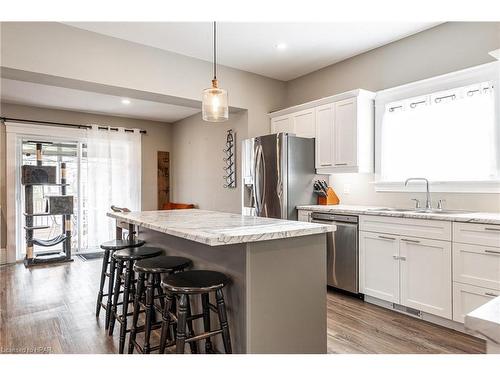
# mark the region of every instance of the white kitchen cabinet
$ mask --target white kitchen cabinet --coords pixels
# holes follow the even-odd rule
[[[499,291],[479,287],[471,285],[454,282],[453,285],[453,320],[464,324],[465,315],[500,295]]]
[[[297,112],[292,114],[293,132],[295,134],[299,137],[310,138],[315,138],[315,109],[311,108]]]
[[[316,155],[316,169],[318,174],[347,173],[362,172],[366,173],[373,172],[374,164],[374,93],[358,89],[271,113],[272,132],[287,131],[302,137],[315,137]]]
[[[333,167],[334,161],[334,129],[333,125],[334,117],[334,104],[328,104],[316,108],[316,121],[315,125],[316,137],[315,147],[316,155],[316,168],[320,168]]]
[[[395,236],[391,236],[359,231],[359,276],[360,292],[366,295],[395,303],[399,303],[399,284],[400,286],[399,263],[398,259],[399,253],[399,239]]]
[[[500,247],[500,225],[493,225],[473,223],[465,223],[455,222],[453,225],[454,237],[453,241],[456,242],[496,247]]]
[[[286,116],[282,116],[271,119],[271,133],[293,133],[293,124],[291,116],[287,115]]]
[[[344,100],[334,103],[334,119],[333,123],[334,133],[333,151],[334,155],[334,167],[357,167],[357,97]]]
[[[452,318],[452,277],[451,242],[417,238],[401,237],[399,242],[400,266],[400,304],[412,308],[439,316],[450,319]]]
[[[452,270],[451,223],[443,221],[399,218],[367,215],[361,215],[360,220],[360,230],[359,234],[360,244],[360,282],[361,292],[369,296],[394,303],[445,318],[452,319]]]
[[[492,289],[500,290],[500,248],[477,245],[453,243],[453,281]]]

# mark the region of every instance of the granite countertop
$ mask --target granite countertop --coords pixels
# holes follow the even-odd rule
[[[497,297],[474,310],[465,316],[465,327],[474,333],[478,334],[498,345],[500,345],[500,297]]]
[[[332,213],[345,214],[368,215],[383,216],[407,218],[449,221],[488,224],[495,224],[500,225],[500,213],[488,212],[462,212],[444,214],[428,213],[405,212],[389,211],[378,211],[386,207],[379,206],[347,205],[305,205],[303,206],[298,206],[295,208],[302,210],[328,212]]]
[[[325,233],[335,231],[335,225],[328,225],[249,216],[196,209],[152,211],[121,213],[109,212],[107,216],[146,228],[212,246],[263,241]]]

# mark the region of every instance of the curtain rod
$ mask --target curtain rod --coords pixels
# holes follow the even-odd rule
[[[37,124],[48,125],[52,125],[70,127],[76,127],[80,129],[91,129],[93,126],[87,125],[64,123],[59,122],[43,121],[23,119],[4,117],[0,117],[0,120],[6,121],[17,122],[25,122]],[[108,130],[118,131],[118,128],[114,127],[98,126],[98,129],[103,130]],[[147,131],[143,130],[139,130],[141,134],[147,134]],[[133,129],[125,129],[125,132],[133,132]]]

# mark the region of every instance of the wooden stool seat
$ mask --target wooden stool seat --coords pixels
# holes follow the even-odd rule
[[[134,266],[134,272],[155,273],[171,273],[182,270],[186,268],[191,265],[191,260],[187,258],[174,256],[156,256],[156,257],[144,259],[136,262]]]
[[[193,270],[167,276],[161,285],[174,293],[191,294],[197,294],[206,293],[220,289],[222,289],[229,281],[228,277],[224,274],[219,272],[207,270]]]
[[[159,352],[164,354],[166,347],[175,345],[177,354],[182,354],[186,343],[190,344],[192,353],[198,353],[197,342],[205,340],[205,353],[215,353],[211,339],[214,335],[221,335],[226,354],[232,353],[230,334],[225,303],[222,290],[229,281],[227,276],[220,272],[205,270],[191,270],[167,276],[161,284],[166,292],[165,308],[163,309]],[[201,295],[202,314],[191,315],[190,298]],[[203,318],[203,333],[196,335],[192,327],[192,320]],[[218,319],[219,326],[216,330],[211,328],[210,312],[216,312]],[[175,338],[168,340],[175,323],[177,323]],[[210,293],[215,294],[216,305],[210,304]]]
[[[131,240],[118,240],[114,239],[116,240],[111,240],[103,243],[100,247],[105,250],[109,250],[113,251],[120,250],[127,248],[141,247],[146,243],[144,242],[146,241],[137,239]]]
[[[139,248],[129,248],[118,250],[114,252],[113,257],[117,260],[122,261],[126,261],[130,260],[135,261],[141,259],[150,258],[161,255],[163,252],[163,250],[159,248],[146,246]]]

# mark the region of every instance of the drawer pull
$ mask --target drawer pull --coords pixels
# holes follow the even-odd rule
[[[335,163],[335,166],[346,166],[349,164],[347,163]]]
[[[406,261],[406,257],[404,256],[400,256],[399,259],[403,261]]]
[[[407,239],[403,238],[403,239],[400,240],[402,241],[412,243],[420,243],[420,241],[419,240],[415,240]]]
[[[488,296],[494,297],[498,297],[499,295],[489,292],[486,292],[485,295]]]
[[[488,250],[484,250],[485,253],[495,254],[500,255],[500,251]]]
[[[500,228],[486,227],[485,226],[484,230],[489,231],[500,231]]]
[[[389,240],[396,240],[396,238],[385,236],[383,236],[379,235],[378,238]]]
[[[329,163],[323,163],[325,164],[321,164],[321,166],[330,166],[333,164]]]

